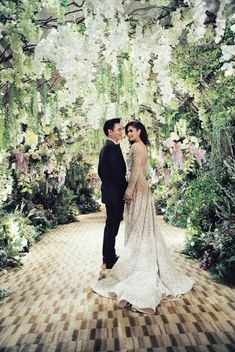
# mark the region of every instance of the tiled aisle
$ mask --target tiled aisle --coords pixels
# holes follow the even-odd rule
[[[104,221],[104,212],[80,216],[80,222],[62,226],[53,230],[39,243],[32,248],[30,254],[23,259],[24,265],[22,269],[9,272],[8,274],[0,277],[1,283],[12,290],[12,295],[0,302],[0,351],[21,351],[25,352],[34,351],[56,352],[85,351],[166,351],[171,352],[184,351],[191,352],[195,351],[212,352],[235,351],[235,339],[234,328],[235,324],[234,303],[234,290],[211,281],[206,272],[200,270],[197,263],[177,253],[173,249],[182,247],[183,231],[165,224],[160,219],[163,233],[179,268],[196,280],[197,286],[181,300],[162,303],[154,316],[147,316],[129,311],[119,309],[113,300],[100,297],[89,290],[89,283],[97,277],[100,269],[102,236]],[[123,223],[118,238],[119,253],[123,245]]]

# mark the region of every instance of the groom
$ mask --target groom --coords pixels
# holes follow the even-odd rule
[[[103,243],[103,262],[106,266],[107,269],[111,269],[112,267],[118,259],[115,250],[115,239],[118,232],[120,223],[122,219],[124,207],[124,202],[123,198],[127,186],[127,182],[125,178],[126,170],[125,162],[118,142],[122,137],[122,128],[120,122],[120,118],[115,118],[106,121],[103,128],[104,132],[107,137],[106,142],[102,148],[99,157],[98,173],[102,183],[101,187],[102,201],[106,207],[106,222],[104,230]]]

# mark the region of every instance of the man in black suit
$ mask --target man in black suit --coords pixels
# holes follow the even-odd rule
[[[122,129],[119,118],[115,118],[106,121],[103,129],[105,134],[108,138],[101,150],[99,158],[98,173],[102,183],[101,189],[102,197],[102,201],[106,207],[106,214],[107,214],[103,240],[103,262],[106,266],[107,269],[111,269],[117,260],[118,258],[115,251],[115,239],[119,229],[119,226],[123,216],[124,206],[124,202],[123,198],[127,186],[127,182],[125,178],[126,172],[126,165],[118,142],[122,137]]]

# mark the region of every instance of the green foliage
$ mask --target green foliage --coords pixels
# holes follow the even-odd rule
[[[153,194],[155,209],[156,213],[159,215],[164,215],[167,208],[167,201],[168,201],[170,196],[172,196],[172,192],[170,190],[169,185],[166,185],[164,181],[160,179],[159,178],[158,182],[152,184],[151,186],[151,190]]]
[[[191,225],[189,225],[187,231],[187,236],[185,244],[185,246],[182,252],[185,254],[190,256],[196,259],[201,259],[203,254],[204,248],[204,240],[201,236],[200,238],[201,231],[197,228],[196,228]]]
[[[220,195],[218,192],[217,185],[215,181],[211,176],[210,172],[207,173],[203,170],[197,177],[189,182],[187,187],[181,191],[178,199],[168,208],[164,217],[165,221],[170,221],[173,225],[181,227],[186,227],[189,222],[195,227],[207,231],[210,227],[215,222],[217,218],[216,213],[215,202],[220,199]]]
[[[73,158],[70,163],[66,175],[66,179],[65,184],[74,192],[75,196],[75,200],[79,209],[82,214],[98,211],[100,208],[99,204],[94,199],[94,189],[90,187],[88,182],[89,174],[91,167],[91,165],[83,160],[81,155]]]
[[[234,262],[235,242],[234,234],[235,232],[234,218],[235,220],[235,168],[232,158],[228,158],[224,160],[219,159],[211,161],[210,167],[203,176],[207,178],[207,181],[211,180],[211,189],[209,181],[205,189],[204,199],[200,199],[208,206],[202,209],[198,207],[189,215],[187,229],[187,239],[184,252],[189,255],[199,259],[201,268],[209,270],[217,281],[230,284],[235,284],[234,278],[235,260]],[[194,201],[200,198],[200,193],[194,189],[195,194]],[[185,201],[189,200],[186,196]],[[200,177],[198,181],[203,180]],[[192,181],[189,186],[191,188]],[[200,185],[203,187],[203,183]]]
[[[63,137],[58,129],[54,129],[40,145],[38,142],[38,135],[24,127],[22,143],[17,148],[12,149],[10,157],[6,158],[7,154],[3,158],[1,164],[4,168],[6,175],[11,171],[12,178],[3,178],[0,185],[1,191],[5,198],[3,204],[3,209],[5,213],[3,219],[11,214],[17,215],[15,209],[21,208],[20,218],[17,221],[17,226],[24,227],[23,219],[27,222],[28,226],[27,231],[28,237],[26,238],[29,245],[36,241],[40,240],[44,233],[49,229],[58,225],[76,221],[76,216],[80,207],[82,213],[85,213],[98,210],[99,206],[97,202],[93,200],[93,191],[88,182],[87,177],[90,168],[90,164],[86,163],[79,157],[74,158],[75,162],[67,163],[67,170],[65,170],[66,166],[66,155],[64,154]],[[2,240],[2,250],[0,266],[13,265],[21,265],[19,260],[15,258],[14,246],[11,242],[6,241],[7,226],[4,225],[5,236]],[[64,185],[66,172],[67,172],[67,186]],[[20,239],[17,239],[17,244],[20,245]],[[3,253],[7,253],[7,261],[5,254]],[[30,235],[33,230],[33,236]]]
[[[188,43],[184,45],[180,43],[174,50],[174,58],[176,62],[171,67],[172,71],[176,72],[178,77],[182,78],[186,81],[194,84],[199,85],[201,81],[206,79],[217,70],[222,66],[219,60],[221,56],[221,49],[217,45],[213,43],[213,37],[211,34],[207,36],[209,37],[204,37],[201,43],[193,44],[188,44]]]
[[[176,87],[175,94],[182,103],[176,111],[169,110],[162,113],[167,123],[160,128],[159,136],[163,139],[167,138],[174,125],[182,118],[187,121],[190,132],[199,138],[207,152],[206,157],[207,161],[206,166],[200,169],[191,163],[188,173],[178,175],[178,182],[176,176],[172,173],[167,183],[168,189],[167,197],[163,192],[161,182],[159,184],[160,190],[156,198],[160,200],[162,195],[166,202],[166,210],[164,217],[166,221],[170,221],[173,225],[187,228],[187,237],[184,252],[189,255],[200,260],[200,267],[210,271],[216,280],[227,283],[233,283],[232,272],[234,268],[234,257],[230,249],[234,252],[234,244],[235,184],[234,180],[235,176],[234,161],[235,151],[234,147],[235,141],[234,116],[235,96],[234,76],[225,76],[221,70],[222,62],[220,58],[222,54],[221,45],[232,45],[234,41],[234,34],[230,29],[231,22],[227,21],[226,28],[222,41],[219,45],[214,43],[213,34],[208,32],[201,42],[190,44],[180,42],[173,52],[174,62],[171,66],[171,72],[176,81],[180,78],[184,83],[184,93]],[[168,157],[166,161],[167,165],[171,170],[171,164]],[[226,221],[228,230],[227,234],[223,226]]]
[[[213,43],[213,37],[211,35],[204,37],[201,43],[184,45],[180,44],[175,48],[174,53],[175,63],[171,66],[172,72],[176,78],[180,78],[184,80],[188,88],[189,95],[186,101],[195,109],[194,113],[195,117],[190,123],[190,128],[196,133],[201,130],[202,132],[200,136],[204,141],[208,151],[212,150],[213,153],[220,154],[223,143],[222,139],[225,132],[229,129],[234,118],[234,98],[235,94],[234,77],[230,76],[225,76],[221,69],[222,63],[220,62],[221,52],[220,46]],[[229,28],[229,21],[228,21],[222,43],[224,45],[230,44],[234,39],[234,34]],[[179,112],[183,109],[181,106]]]
[[[35,204],[42,206],[44,210],[48,213],[47,219],[51,222],[53,226],[60,224],[70,223],[68,222],[76,221],[76,217],[74,211],[74,201],[75,197],[73,192],[64,185],[59,189],[61,190],[54,189],[50,192],[46,193],[42,190],[37,193],[34,200]]]
[[[29,220],[30,220],[34,227],[36,231],[36,235],[35,240],[38,241],[41,239],[48,229],[52,228],[56,226],[57,222],[52,212],[45,209],[44,208],[42,204],[34,204],[32,201],[31,205],[30,210],[26,211],[25,214]]]
[[[0,250],[0,271],[2,267],[3,268],[7,266],[8,257],[7,252],[5,248],[4,249],[2,244],[1,248],[2,247]]]
[[[31,245],[34,244],[37,236],[37,232],[31,222],[19,211],[16,211],[12,213],[7,213],[2,215],[0,223],[0,267],[13,266],[21,266],[22,264],[20,258],[23,252],[28,252]]]
[[[1,285],[0,286],[0,300],[1,300],[6,297],[10,295],[10,291]],[[0,268],[1,266],[1,261],[0,263]]]
[[[210,106],[207,111],[208,118],[207,119],[207,129],[210,129],[211,132],[210,137],[210,143],[212,147],[212,153],[219,155],[223,149],[223,141],[225,134],[231,132],[231,128],[234,122],[235,106],[235,94],[234,79],[231,77],[224,77],[220,72],[217,76],[217,79],[212,81],[210,88],[208,92],[208,96],[210,100]]]
[[[62,6],[66,7],[69,3],[69,1],[67,0],[61,0],[60,2]]]
[[[169,135],[171,131],[173,131],[176,123],[181,120],[185,120],[187,123],[188,129],[187,131],[189,135],[193,135],[200,139],[203,139],[203,134],[204,132],[202,127],[201,122],[198,117],[198,113],[189,105],[185,104],[183,104],[175,111],[169,111],[168,113],[164,113],[164,117],[165,116],[167,120],[167,124],[164,125],[161,129],[162,133],[164,131],[165,136]]]
[[[213,231],[209,231],[205,233],[198,231],[198,229],[191,227],[188,233],[188,238],[184,249],[184,253],[200,260],[200,267],[205,270],[209,270],[214,278],[219,282],[235,285],[235,279],[234,273],[235,267],[235,240],[234,235],[235,231],[235,227],[234,223],[229,223],[228,221],[224,221],[216,227]]]
[[[80,189],[80,192],[76,200],[77,200],[77,204],[80,212],[81,214],[85,214],[93,212],[96,212],[100,210],[100,206],[98,202],[93,199],[94,193],[93,189],[92,189],[88,186]]]
[[[223,160],[214,160],[215,178],[217,185],[217,190],[220,195],[220,198],[215,204],[216,209],[218,217],[222,220],[226,220],[232,222],[234,217],[235,211],[235,166],[234,161],[232,157],[229,157]]]

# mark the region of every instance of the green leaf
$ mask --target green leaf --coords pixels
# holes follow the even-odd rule
[[[235,256],[231,256],[233,257],[230,257],[227,261],[229,264],[233,262],[235,262]]]

